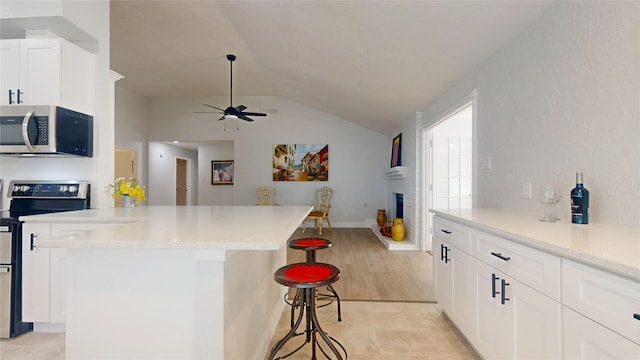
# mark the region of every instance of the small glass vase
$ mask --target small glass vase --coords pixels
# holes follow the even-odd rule
[[[135,198],[131,196],[125,195],[122,196],[122,201],[121,206],[127,208],[131,208],[135,206]]]

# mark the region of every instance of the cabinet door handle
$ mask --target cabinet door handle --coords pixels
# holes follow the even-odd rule
[[[23,93],[19,88],[17,91],[17,104],[20,104],[24,102],[21,99],[21,94],[23,94]]]
[[[13,104],[13,92],[10,88],[8,91],[9,100],[9,104]]]
[[[449,259],[448,254],[451,249],[445,246],[445,264],[449,262],[450,261],[450,257]]]
[[[495,298],[497,294],[499,294],[500,293],[496,291],[496,280],[500,280],[499,279],[496,275],[492,273],[492,297]]]
[[[441,229],[441,233],[442,232],[446,234],[450,234],[453,232],[449,231],[451,230]]]
[[[502,290],[501,299],[501,304],[504,305],[505,305],[506,301],[509,301],[510,299],[506,297],[506,286],[507,286],[511,285],[504,280],[503,278],[501,281],[501,292]]]
[[[441,261],[444,261],[445,257],[444,251],[445,253],[445,248],[444,244],[441,244],[441,253],[440,251],[441,257]]]
[[[491,256],[492,255],[501,259],[501,260],[508,261],[512,258],[504,256],[501,253],[491,252]]]
[[[35,241],[36,240],[38,235],[35,233],[31,233],[30,236],[30,251],[32,251],[36,248]]]
[[[633,314],[633,316],[636,320],[640,320],[640,314]]]

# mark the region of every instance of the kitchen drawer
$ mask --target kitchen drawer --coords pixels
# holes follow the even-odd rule
[[[562,259],[563,304],[636,343],[640,345],[640,283],[614,274],[569,260]]]
[[[560,258],[556,256],[501,238],[497,236],[473,229],[471,229],[470,234],[471,249],[470,254],[478,259],[546,295],[560,302],[561,290],[561,281]]]
[[[467,253],[469,252],[469,228],[461,224],[444,219],[440,217],[436,216],[434,222],[434,235],[447,242],[451,245],[455,246]]]
[[[563,355],[564,359],[604,359],[613,360],[618,359],[623,360],[640,359],[640,346],[626,338],[566,307],[563,307]]]

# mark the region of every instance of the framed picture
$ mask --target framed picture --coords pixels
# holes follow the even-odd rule
[[[233,185],[234,177],[234,160],[215,160],[211,162],[212,180],[212,185]]]
[[[299,182],[322,181],[328,181],[329,173],[329,151],[328,144],[277,144],[272,146],[273,181],[294,181]]]
[[[402,132],[395,137],[394,138],[392,144],[391,166],[392,167],[401,166],[402,164],[401,156],[402,144]]]

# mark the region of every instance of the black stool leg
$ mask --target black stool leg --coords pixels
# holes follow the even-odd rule
[[[283,338],[274,344],[270,352],[269,360],[273,360],[278,351],[284,346],[287,341],[296,335],[296,332],[302,321],[303,316],[305,312],[304,309],[304,304],[301,304],[301,310],[297,319],[294,326],[290,330]],[[305,341],[302,345],[292,352],[283,357],[279,358],[280,359],[285,358],[290,355],[297,351],[307,343]]]
[[[316,346],[317,342],[316,338],[316,334],[319,334],[320,336],[329,347],[334,354],[336,355],[338,360],[342,360],[343,359],[341,355],[337,349],[333,344],[332,340],[322,329],[319,324],[315,310],[315,291],[309,291],[309,303],[311,304],[310,309],[310,314],[312,319],[313,327],[313,340],[312,359],[315,360],[316,358]]]
[[[331,292],[335,297],[337,301],[338,313],[338,321],[340,322],[342,321],[341,316],[341,308],[340,299],[337,293],[334,288],[330,285],[328,285],[327,288],[327,290]]]

